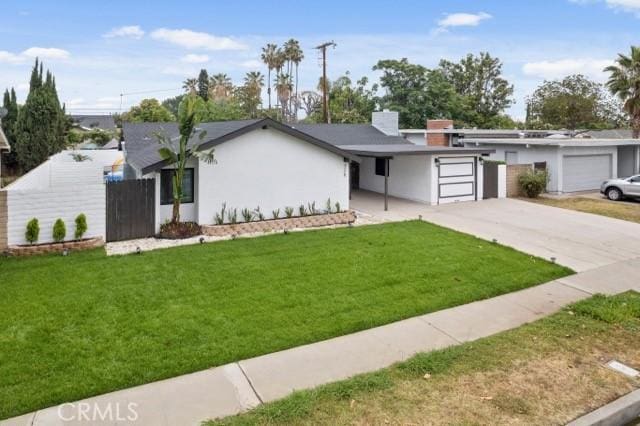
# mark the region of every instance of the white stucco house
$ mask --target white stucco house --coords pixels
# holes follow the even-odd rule
[[[483,148],[492,149],[489,159],[504,161],[508,164],[532,164],[537,168],[544,168],[548,171],[550,180],[547,189],[550,193],[567,193],[599,189],[602,182],[610,178],[625,177],[640,173],[640,140],[631,138],[630,132],[600,131],[582,132],[534,130],[496,130],[474,129],[456,129],[439,119],[440,125],[429,128],[429,122],[425,131],[427,144],[434,144],[472,148]]]
[[[185,198],[181,206],[181,220],[207,224],[213,223],[215,214],[225,205],[227,209],[259,208],[269,218],[271,211],[315,202],[320,209],[330,199],[332,203],[339,202],[343,208],[349,208],[350,191],[362,189],[431,204],[482,199],[482,157],[492,153],[492,149],[482,148],[415,146],[399,135],[397,112],[374,112],[372,124],[304,124],[286,125],[270,119],[202,123],[197,130],[207,132],[202,140],[197,134],[189,144],[191,150],[214,149],[216,162],[210,165],[193,157],[189,160],[183,191]],[[123,128],[127,178],[156,178],[156,229],[171,218],[171,168],[160,157],[156,133],[178,140],[177,123],[124,123]]]

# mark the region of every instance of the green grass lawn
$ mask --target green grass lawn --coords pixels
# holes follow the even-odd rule
[[[175,248],[128,256],[106,257],[102,250],[58,256],[0,260],[0,419],[52,405],[137,385],[341,335],[546,282],[571,273],[569,269],[473,237],[426,223],[418,221],[353,228],[304,232]]]

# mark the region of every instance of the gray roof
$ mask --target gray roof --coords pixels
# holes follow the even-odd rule
[[[266,126],[279,130],[358,162],[358,159],[328,140],[278,122],[269,118],[260,119],[202,123],[197,127],[198,132],[188,141],[188,150],[201,149],[207,149],[229,140],[254,129]],[[160,147],[156,135],[161,133],[166,137],[177,140],[179,136],[178,125],[174,121],[165,123],[123,123],[123,132],[128,163],[145,173],[149,172],[162,167],[164,163],[158,152]],[[201,131],[207,132],[202,140],[200,136]]]
[[[0,150],[10,150],[10,146],[6,137],[0,125]]]
[[[608,130],[591,130],[584,133],[586,136],[590,136],[591,138],[606,139],[632,139],[632,129],[610,129]]]
[[[481,148],[473,148],[451,147],[417,145],[409,143],[410,144],[370,145],[358,145],[342,146],[342,148],[356,155],[368,157],[374,157],[387,158],[402,155],[425,155],[468,154],[488,154],[495,153],[495,149]]]
[[[369,124],[305,124],[300,123],[292,125],[292,127],[317,138],[324,140],[336,146],[351,145],[375,145],[398,144],[412,144],[400,136],[389,136],[379,130],[375,127]]]
[[[99,129],[109,131],[116,131],[116,125],[113,116],[109,115],[71,115],[72,120],[74,124],[81,128],[89,130],[92,129]]]

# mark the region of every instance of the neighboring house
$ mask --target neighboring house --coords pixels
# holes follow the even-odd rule
[[[432,147],[412,145],[399,135],[397,112],[378,112],[373,114],[373,124],[297,124],[289,126],[270,119],[202,123],[198,129],[207,133],[201,141],[198,135],[190,141],[190,149],[215,149],[216,164],[208,164],[190,157],[184,185],[185,201],[181,206],[181,220],[210,224],[224,204],[227,209],[259,208],[269,217],[272,210],[298,206],[314,202],[318,209],[323,209],[328,199],[348,209],[350,190],[359,188],[392,195],[430,204],[482,199],[482,156],[491,154],[493,150],[484,148]],[[124,123],[125,159],[130,177],[156,177],[156,229],[171,217],[172,203],[171,169],[158,154],[159,144],[155,135],[160,132],[175,140],[179,137],[176,123]]]
[[[0,187],[2,187],[2,182],[1,178],[2,174],[2,157],[3,153],[11,151],[10,150],[10,146],[1,126],[0,127]]]
[[[617,177],[625,177],[640,173],[640,140],[631,138],[623,132],[617,131],[588,132],[511,130],[453,129],[451,120],[438,120],[439,124],[430,128],[428,123],[426,132],[428,145],[457,146],[471,148],[486,148],[494,150],[489,159],[504,161],[508,164],[532,164],[538,168],[545,168],[549,173],[548,191],[554,193],[567,193],[598,189],[604,180]]]
[[[122,164],[122,153],[118,151],[87,150],[89,151],[63,151],[54,155],[44,162],[4,188],[0,194],[6,196],[6,223],[0,223],[0,251],[7,246],[26,244],[25,235],[25,228],[28,221],[33,218],[37,218],[40,226],[40,236],[37,243],[53,242],[52,231],[54,222],[60,217],[65,223],[67,230],[67,239],[72,239],[75,227],[74,220],[82,212],[87,216],[88,228],[86,237],[105,237],[106,197],[105,180],[117,173]]]
[[[117,130],[113,115],[71,115],[73,125],[79,129],[87,131],[98,129],[106,131],[114,132]]]

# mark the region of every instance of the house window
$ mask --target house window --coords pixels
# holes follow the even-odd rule
[[[387,160],[383,158],[376,158],[375,161],[375,174],[379,176],[385,176],[385,164]],[[387,174],[389,174],[389,170],[387,170]]]
[[[161,169],[161,181],[160,196],[162,205],[173,204],[173,176],[176,170],[170,169]],[[181,203],[194,203],[194,168],[186,168],[184,172],[182,184],[182,198]]]

